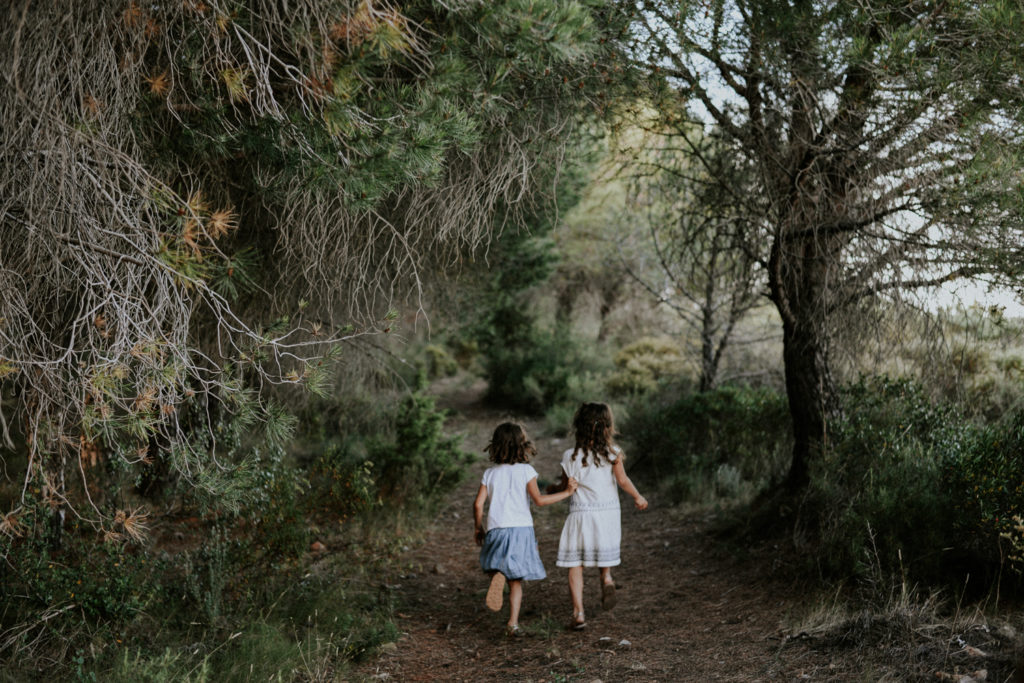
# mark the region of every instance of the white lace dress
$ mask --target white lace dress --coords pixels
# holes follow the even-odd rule
[[[621,517],[617,484],[613,474],[613,465],[603,459],[599,465],[595,464],[595,456],[587,454],[587,465],[583,465],[583,452],[578,453],[575,459],[572,458],[573,448],[563,454],[561,465],[565,473],[579,482],[579,486],[570,500],[569,513],[564,524],[560,540],[556,564],[560,567],[609,567],[620,565]],[[620,455],[616,448],[609,456],[613,463]]]

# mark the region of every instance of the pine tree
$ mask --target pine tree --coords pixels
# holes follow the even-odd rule
[[[242,3],[192,0],[164,3],[62,0],[56,3],[16,3],[5,7],[0,64],[10,90],[0,109],[0,386],[14,400],[0,404],[0,435],[7,450],[28,450],[28,477],[40,476],[62,501],[80,458],[97,450],[129,467],[143,467],[159,456],[190,481],[215,488],[213,441],[202,436],[228,417],[241,423],[270,416],[266,388],[281,383],[323,388],[325,355],[356,337],[387,330],[391,308],[423,286],[424,276],[549,201],[549,181],[574,126],[609,101],[595,84],[611,82],[616,44],[625,28],[598,3],[521,0],[446,3],[310,0]]]

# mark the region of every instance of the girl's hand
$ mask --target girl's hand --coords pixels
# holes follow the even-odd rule
[[[483,541],[485,537],[485,531],[480,527],[475,528],[475,536],[474,534],[475,541],[478,546],[482,546]]]
[[[642,495],[638,495],[635,499],[635,505],[636,509],[642,511],[648,509],[648,502]]]
[[[567,480],[566,489],[571,492],[575,492],[578,487],[578,482],[575,478],[569,477]]]

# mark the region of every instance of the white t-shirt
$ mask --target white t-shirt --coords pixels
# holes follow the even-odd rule
[[[533,527],[533,522],[530,507],[530,500],[527,490],[527,485],[530,480],[537,478],[538,474],[531,464],[517,463],[497,465],[486,470],[483,475],[482,483],[487,489],[490,502],[488,510],[487,530],[508,527]]]

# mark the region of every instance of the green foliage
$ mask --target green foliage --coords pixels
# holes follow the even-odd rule
[[[967,432],[957,448],[949,450],[943,463],[943,479],[951,494],[953,508],[956,512],[956,529],[961,537],[971,539],[971,549],[992,561],[997,559],[999,538],[1004,535],[1014,536],[1018,524],[1014,519],[1024,508],[1024,412],[1018,411],[1005,416],[1003,420],[995,424],[976,427]]]
[[[607,386],[609,391],[616,395],[627,395],[654,391],[662,380],[678,377],[685,369],[686,360],[678,346],[669,339],[648,337],[632,343],[621,349],[615,356],[616,371],[607,378]]]
[[[425,346],[424,350],[427,376],[432,379],[447,376],[451,376],[455,375],[459,368],[459,364],[445,348],[435,344]]]
[[[317,515],[326,515],[342,522],[370,510],[378,500],[378,486],[373,473],[374,463],[356,452],[350,441],[327,448],[318,458],[311,469],[309,501],[311,512]]]
[[[98,543],[93,534],[85,533],[75,525],[64,535],[60,546],[56,548],[51,540],[35,533],[25,538],[2,537],[0,549],[5,558],[6,569],[0,591],[0,596],[7,607],[2,623],[9,625],[17,618],[25,618],[39,611],[52,610],[62,613],[70,610],[75,619],[82,617],[92,622],[122,625],[135,617],[158,596],[160,589],[157,579],[162,564],[138,549],[119,542]]]
[[[306,519],[308,483],[303,472],[281,456],[272,459],[259,471],[259,496],[254,496],[253,504],[246,514],[253,520],[258,544],[270,558],[293,558],[305,550],[308,544],[308,524]]]
[[[542,413],[549,407],[565,403],[569,400],[573,381],[587,370],[588,362],[578,342],[565,330],[548,331],[531,327],[526,337],[519,339],[517,344],[490,348],[485,365],[488,378],[488,398],[497,404],[534,414]]]
[[[678,500],[742,491],[748,493],[760,491],[779,478],[787,464],[792,443],[786,398],[774,390],[743,385],[726,385],[704,392],[689,392],[670,387],[654,394],[641,396],[631,405],[629,418],[623,422],[622,433],[631,445],[633,469],[656,479],[667,488],[671,497]]]
[[[227,537],[224,529],[217,525],[197,551],[186,551],[183,555],[182,566],[184,573],[185,594],[187,595],[192,607],[198,608],[198,616],[202,617],[206,624],[213,626],[221,624],[225,609],[226,594],[229,583],[234,577],[233,570],[238,563],[239,552],[232,559],[232,549],[237,550],[237,544],[233,544]]]
[[[560,326],[549,328],[542,324],[530,299],[531,294],[547,280],[558,257],[550,240],[518,234],[501,239],[495,258],[502,266],[496,269],[492,282],[485,288],[484,303],[487,313],[471,330],[474,339],[478,341],[485,375],[488,381],[488,399],[494,403],[530,413],[538,414],[569,400],[571,382],[594,368],[594,362],[567,328]],[[573,197],[565,197],[567,202],[575,201]]]
[[[844,389],[845,418],[836,426],[831,447],[820,464],[812,469],[808,501],[818,520],[821,547],[816,553],[819,569],[830,576],[867,575],[875,564],[894,572],[907,568],[920,577],[940,577],[945,550],[953,544],[954,501],[943,481],[942,466],[970,435],[970,429],[949,407],[931,402],[920,385],[909,380],[872,376]]]
[[[369,442],[368,447],[371,460],[378,465],[381,473],[379,480],[382,495],[400,504],[413,505],[428,503],[438,494],[447,490],[459,482],[464,475],[466,466],[474,457],[459,448],[460,438],[446,437],[443,432],[444,412],[437,409],[434,398],[420,392],[414,392],[403,399],[397,410],[394,435]]]

